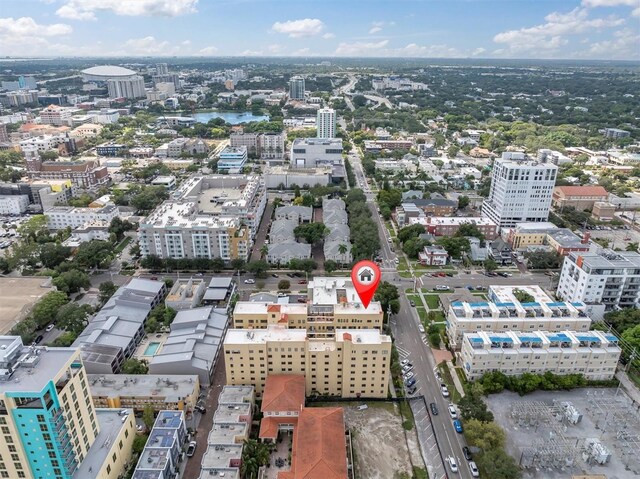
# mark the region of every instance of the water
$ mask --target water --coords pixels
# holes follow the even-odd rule
[[[160,342],[151,342],[153,343],[149,343],[145,350],[143,354],[143,356],[154,356],[160,346]]]
[[[250,112],[224,112],[213,111],[207,112],[195,113],[191,115],[197,122],[206,123],[210,120],[216,118],[223,118],[228,124],[234,125],[256,121],[267,121],[271,118],[267,115],[254,115]]]

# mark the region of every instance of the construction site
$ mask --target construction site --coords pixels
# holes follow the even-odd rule
[[[487,402],[497,421],[505,430],[508,451],[523,469],[523,478],[565,478],[572,474],[602,474],[609,479],[626,479],[640,476],[640,404],[632,400],[621,388],[613,389],[586,388],[571,391],[545,392],[539,391],[522,397],[514,393],[507,392],[489,396]]]

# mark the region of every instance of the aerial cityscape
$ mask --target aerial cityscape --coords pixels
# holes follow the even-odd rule
[[[2,3],[0,27],[0,478],[19,479],[537,479],[629,479],[640,475],[640,4],[637,0],[386,2],[217,2],[201,0],[44,0]]]

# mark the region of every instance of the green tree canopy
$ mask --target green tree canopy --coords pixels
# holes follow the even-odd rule
[[[134,358],[130,358],[123,363],[122,369],[122,373],[127,374],[148,374],[148,367],[146,362]]]
[[[54,322],[59,309],[68,302],[68,297],[64,292],[58,291],[52,291],[43,297],[33,308],[31,315],[35,322],[38,328],[44,328],[49,324]]]

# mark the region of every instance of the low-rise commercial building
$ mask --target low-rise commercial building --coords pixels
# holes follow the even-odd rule
[[[247,161],[248,157],[246,146],[233,147],[229,146],[222,150],[219,155],[219,159],[217,165],[217,170],[225,172],[232,172],[237,173],[243,168]]]
[[[31,178],[39,180],[70,180],[74,186],[84,189],[96,188],[108,184],[110,180],[110,177],[106,166],[100,166],[99,162],[94,160],[62,161],[42,161],[38,156],[26,158],[27,171],[27,175]]]
[[[296,186],[301,187],[305,185],[312,186],[320,185],[321,186],[327,186],[333,183],[333,168],[330,166],[325,166],[314,168],[292,168],[281,166],[267,166],[264,171],[264,178],[267,189],[292,189]]]
[[[567,301],[579,301],[592,305],[603,305],[605,311],[628,307],[640,307],[640,255],[636,252],[625,252],[607,249],[595,252],[574,252],[569,254],[563,264],[558,283],[557,296]]]
[[[621,350],[616,336],[598,331],[587,331],[577,332],[568,330],[556,332],[537,331],[525,332],[482,332],[464,334],[460,356],[463,372],[470,382],[489,372],[499,371],[509,376],[514,375],[518,376],[527,373],[542,374],[549,372],[559,375],[580,374],[591,380],[608,380],[614,377]]]
[[[364,143],[365,152],[378,153],[384,150],[409,150],[415,145],[413,140],[399,140],[365,140]]]
[[[52,230],[58,230],[68,228],[78,228],[88,223],[101,222],[111,223],[113,219],[120,216],[119,211],[117,206],[112,204],[100,208],[55,206],[45,211],[44,214],[47,220],[47,227]]]
[[[292,168],[316,168],[322,166],[343,165],[342,153],[343,151],[342,144],[342,139],[338,138],[297,138],[292,142],[290,153],[290,164]]]
[[[468,224],[475,225],[487,240],[492,240],[498,237],[498,226],[491,220],[487,218],[471,217],[438,217],[424,217],[409,218],[409,225],[418,224],[422,225],[427,233],[437,236],[454,236],[461,225]]]
[[[396,210],[395,214],[398,225],[402,227],[408,224],[410,218],[414,218],[426,216],[445,217],[452,216],[457,209],[458,202],[442,198],[427,199],[417,198],[403,202]]]
[[[193,411],[200,393],[200,383],[197,375],[155,375],[151,374],[139,375],[117,374],[87,374],[92,398],[95,406],[100,408],[131,409],[135,412],[142,412],[147,404],[151,404],[156,412],[163,410],[176,410]]]
[[[489,301],[468,302],[464,301],[453,301],[446,312],[447,318],[446,332],[452,348],[460,349],[464,333],[479,332],[494,332],[517,331],[523,332],[542,331],[562,331],[567,330],[583,332],[588,331],[591,324],[585,304],[579,301],[571,302],[554,301],[538,286],[493,286],[489,287]],[[519,301],[515,295],[522,291],[534,299],[526,302]]]
[[[238,385],[254,385],[258,396],[262,395],[268,374],[301,374],[305,376],[307,395],[315,394],[344,397],[387,397],[391,348],[391,337],[382,334],[376,329],[362,329],[356,330],[336,329],[333,338],[311,339],[307,331],[300,329],[290,329],[281,325],[270,325],[265,329],[248,330],[230,329],[224,341],[225,364],[227,384]]]
[[[572,207],[579,211],[587,210],[591,211],[596,202],[604,202],[608,200],[609,193],[601,186],[556,186],[553,191],[552,202],[554,208],[561,210],[567,207]]]
[[[598,221],[608,222],[615,218],[616,206],[611,203],[607,201],[599,201],[595,202],[592,210],[592,217]]]
[[[184,412],[178,411],[164,410],[159,413],[147,440],[145,447],[137,463],[132,479],[174,479],[178,474],[184,445],[186,441],[187,433],[185,422]]]

